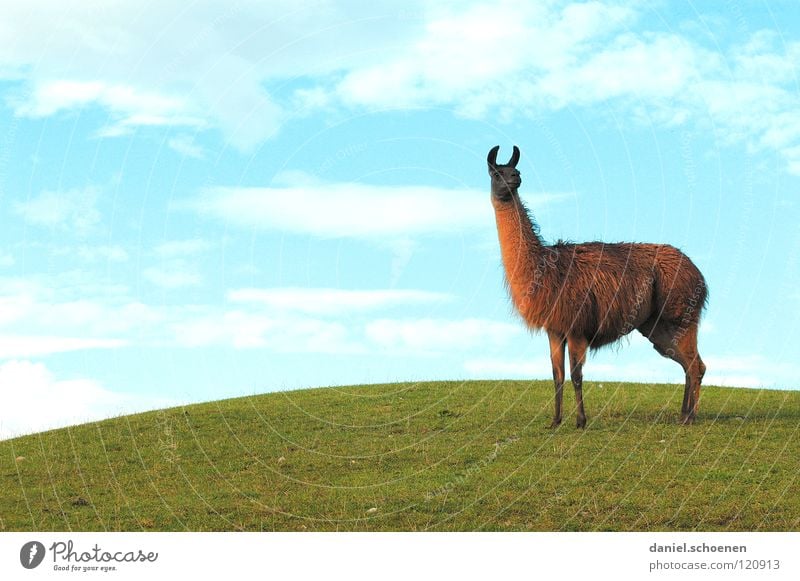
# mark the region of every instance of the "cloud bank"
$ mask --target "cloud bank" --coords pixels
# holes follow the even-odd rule
[[[82,10],[35,0],[4,6],[4,26],[0,28],[0,77],[19,83],[17,95],[9,101],[18,116],[47,117],[93,106],[108,112],[108,123],[96,130],[98,136],[118,136],[149,127],[220,131],[227,143],[247,153],[280,131],[282,125],[318,111],[426,107],[451,107],[457,114],[496,121],[572,108],[620,109],[624,116],[663,126],[689,126],[714,133],[722,141],[780,155],[789,171],[800,176],[800,97],[797,91],[800,42],[786,41],[775,31],[740,32],[737,38],[690,35],[679,26],[659,29],[645,19],[643,6],[609,1],[524,3],[480,2],[395,3],[322,2],[299,8],[293,2],[239,3],[221,10],[215,2],[195,2],[190,12],[179,2],[163,2],[144,11],[133,1],[116,2],[112,10],[103,2],[82,3]],[[184,156],[202,158],[203,150],[184,134],[170,138],[168,145]]]

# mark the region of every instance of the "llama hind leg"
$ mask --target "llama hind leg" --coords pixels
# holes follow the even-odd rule
[[[677,348],[686,362],[686,408],[682,416],[682,422],[686,424],[693,423],[698,410],[701,386],[706,367],[699,354],[697,346],[697,324],[693,324],[676,340]]]
[[[565,376],[565,372],[564,368],[565,362],[565,338],[557,334],[548,332],[552,369],[555,388],[555,405],[554,416],[550,427],[555,428],[559,426],[562,420],[563,387]]]
[[[697,324],[692,324],[688,327],[671,326],[670,340],[667,346],[662,345],[660,349],[664,349],[666,356],[678,361],[685,370],[685,383],[683,403],[681,413],[681,423],[690,424],[694,422],[698,410],[701,384],[706,368],[699,354],[697,347]]]
[[[575,392],[577,412],[577,428],[581,429],[585,427],[586,423],[586,416],[584,408],[582,393],[582,368],[585,362],[588,343],[584,337],[568,337],[568,347],[570,363],[571,379]]]
[[[639,331],[649,339],[658,353],[679,363],[683,368],[685,375],[685,383],[683,400],[681,410],[681,423],[688,424],[693,423],[699,403],[700,384],[705,370],[705,366],[700,358],[697,348],[697,323],[692,324],[688,327],[669,323],[665,321],[648,322],[639,327]]]

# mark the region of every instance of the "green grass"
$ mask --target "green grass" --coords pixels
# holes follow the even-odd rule
[[[800,392],[704,387],[698,422],[689,428],[677,425],[682,386],[586,383],[588,430],[577,431],[571,415],[557,431],[545,428],[551,419],[552,391],[551,382],[477,381],[417,383],[318,389],[260,395],[127,416],[0,442],[0,530],[586,530],[800,530]],[[564,399],[568,410],[574,401],[568,385]]]

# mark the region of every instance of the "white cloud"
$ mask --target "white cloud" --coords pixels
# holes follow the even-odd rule
[[[67,279],[57,281],[49,277],[45,279],[0,279],[0,335],[5,336],[15,336],[28,337],[33,351],[38,337],[43,340],[38,349],[47,344],[58,346],[60,340],[83,341],[81,345],[72,343],[81,349],[88,349],[95,345],[100,348],[119,346],[118,341],[129,341],[134,332],[139,334],[156,329],[165,316],[161,310],[144,304],[128,296],[127,289],[110,286],[91,287],[81,280],[78,284]],[[15,349],[11,340],[9,349]]]
[[[92,104],[103,108],[110,113],[111,123],[98,134],[117,135],[148,125],[205,125],[220,129],[228,143],[247,152],[276,132],[288,116],[267,89],[270,80],[329,74],[360,61],[373,62],[381,47],[390,48],[418,24],[413,18],[398,19],[398,7],[380,2],[366,4],[347,0],[315,5],[313,9],[303,9],[290,0],[278,0],[263,4],[247,2],[224,6],[201,0],[188,13],[182,3],[165,1],[143,7],[132,0],[113,3],[89,1],[76,8],[41,0],[22,3],[4,2],[0,42],[0,76],[25,83],[15,102],[20,114],[43,115]],[[402,10],[415,10],[414,4],[405,3]]]
[[[183,310],[170,326],[175,341],[179,346],[192,347],[215,345],[245,349],[258,348],[278,352],[338,353],[367,353],[368,349],[363,340],[363,322],[355,317],[372,311],[389,309],[397,306],[430,305],[452,300],[452,295],[425,291],[384,289],[370,290],[353,290],[318,288],[284,288],[266,289],[245,288],[230,291],[226,298],[240,308],[224,309],[200,306]],[[374,341],[367,325],[366,335]]]
[[[101,215],[96,207],[99,190],[93,186],[82,188],[75,188],[63,191],[54,191],[46,190],[37,196],[26,201],[14,204],[14,211],[30,224],[38,226],[67,228],[85,234],[97,225],[101,219]]]
[[[22,360],[12,360],[0,364],[0,439],[8,438],[33,432],[101,419],[121,414],[162,407],[174,402],[161,398],[147,400],[142,397],[112,392],[92,379],[79,379],[59,380],[43,364]]]
[[[643,122],[670,125],[691,123],[703,129],[713,127],[715,134],[728,141],[782,154],[790,172],[800,175],[800,100],[796,90],[800,57],[800,42],[787,42],[775,33],[761,31],[731,47],[706,48],[678,32],[651,32],[633,27],[638,16],[634,8],[624,8],[608,1],[565,4],[493,5],[448,5],[427,15],[424,33],[384,62],[349,69],[333,92],[347,105],[368,108],[448,106],[469,117],[508,119],[515,114],[534,115],[575,106],[618,105]]]
[[[129,257],[128,252],[122,247],[118,245],[95,245],[91,246],[83,245],[77,248],[77,255],[88,262],[103,261],[120,263],[128,261]]]
[[[620,352],[600,351],[591,355],[584,368],[584,379],[591,381],[629,381],[643,383],[683,383],[684,373],[677,363],[659,356],[649,347],[649,343],[639,335],[632,335],[631,349],[625,349]],[[702,384],[707,385],[738,387],[793,387],[781,382],[780,378],[795,376],[800,370],[794,363],[770,362],[762,355],[724,356],[709,355],[702,357],[708,369]],[[546,344],[541,351],[523,359],[511,358],[483,357],[465,360],[464,369],[473,376],[484,378],[533,378],[546,379],[551,377],[551,367]]]
[[[110,122],[98,134],[119,135],[145,126],[214,127],[222,131],[227,142],[247,152],[278,132],[283,124],[314,109],[327,111],[342,105],[358,108],[443,106],[472,117],[508,119],[517,114],[535,115],[568,107],[620,104],[637,117],[669,125],[694,123],[730,140],[782,154],[790,171],[800,174],[800,101],[796,89],[800,44],[774,32],[760,31],[727,45],[721,40],[707,47],[691,39],[679,26],[667,32],[648,29],[641,3],[623,5],[617,1],[559,2],[405,2],[401,8],[390,2],[327,1],[305,11],[289,0],[222,7],[201,0],[189,16],[178,2],[162,2],[143,10],[133,1],[116,2],[111,10],[104,2],[85,2],[81,10],[42,0],[5,4],[0,39],[0,75],[23,85],[12,104],[19,115],[44,116],[91,105],[109,112]],[[189,157],[204,154],[183,132],[167,141],[170,147]],[[288,79],[299,85],[290,96],[282,98]]]
[[[228,300],[232,302],[257,304],[272,310],[287,312],[298,312],[319,315],[326,314],[331,315],[371,311],[399,306],[416,305],[445,302],[453,299],[451,295],[427,291],[386,289],[368,290],[354,290],[323,288],[302,288],[283,287],[268,289],[238,289],[228,292]]]
[[[306,317],[273,317],[242,310],[232,310],[221,312],[199,313],[192,315],[188,314],[171,326],[175,342],[182,347],[228,346],[238,349],[265,349],[276,352],[321,353],[345,353],[360,352],[362,348],[352,340],[347,326],[339,322],[324,321]]]
[[[399,238],[388,242],[388,247],[392,253],[392,257],[389,284],[394,287],[400,280],[405,270],[411,261],[418,245],[415,241],[409,238]]]
[[[430,291],[393,289],[265,288],[243,288],[230,290],[226,296],[229,306],[209,304],[155,306],[142,303],[129,296],[127,289],[83,288],[75,294],[73,286],[49,286],[34,280],[0,279],[0,357],[33,357],[74,350],[119,348],[134,345],[187,348],[211,346],[226,346],[238,349],[258,348],[278,352],[362,353],[366,351],[364,328],[368,316],[401,307],[405,310],[414,307],[430,308],[454,300],[452,295]],[[193,244],[164,246],[167,253],[196,249]]]
[[[28,336],[12,334],[0,334],[0,359],[37,357],[59,353],[95,349],[111,349],[125,346],[128,342],[118,339],[101,339],[39,335],[33,336]]]
[[[142,273],[144,278],[160,288],[172,290],[202,285],[203,278],[199,272],[197,262],[189,259],[212,249],[212,244],[206,240],[195,238],[193,239],[173,240],[162,243],[155,247],[154,252],[156,256],[162,259],[159,265],[146,268]]]
[[[58,259],[61,264],[73,261],[76,257],[87,263],[105,262],[110,263],[120,263],[127,262],[130,257],[129,252],[120,244],[70,244],[62,235],[47,242],[42,242],[36,239],[27,240],[19,245],[28,249],[42,251]],[[87,226],[87,233],[96,233],[96,229],[91,226]],[[61,222],[66,226],[70,221],[65,219]]]
[[[356,319],[352,314],[346,319],[320,319],[308,314],[287,312],[263,313],[256,310],[235,309],[225,310],[196,308],[184,313],[170,327],[175,342],[183,347],[228,346],[237,349],[263,349],[275,352],[368,354],[377,352],[408,355],[422,355],[478,349],[485,351],[494,351],[519,338],[525,332],[517,325],[496,321],[480,319],[451,320],[445,319]],[[326,309],[319,314],[329,314],[330,310]]]
[[[628,381],[642,383],[677,383],[683,380],[684,374],[678,364],[659,356],[651,349],[642,349],[638,351],[628,350],[621,355],[604,352],[592,353],[584,368],[584,378],[588,381]],[[486,357],[465,360],[464,367],[471,376],[482,378],[517,378],[550,379],[553,375],[548,349],[545,343],[542,350],[522,359],[513,359]],[[569,361],[566,357],[565,362],[566,376],[569,380]]]
[[[482,319],[447,320],[443,319],[379,319],[368,323],[365,328],[365,336],[381,348],[399,352],[408,351],[432,353],[480,348],[492,350],[507,344],[517,338],[524,336],[524,332],[519,325],[504,322]]]
[[[472,116],[496,115],[498,110],[529,106],[524,88],[543,71],[568,67],[587,52],[590,41],[596,41],[633,20],[632,10],[615,5],[599,2],[574,3],[563,5],[540,3],[515,3],[506,1],[497,3],[447,4],[432,8],[425,14],[424,30],[397,55],[379,63],[356,67],[343,78],[336,91],[346,103],[372,107],[401,107],[437,104],[455,105],[462,113]]]
[[[370,238],[384,240],[395,237],[405,237],[416,234],[445,233],[471,228],[493,228],[494,215],[486,192],[421,186],[383,186],[354,183],[319,183],[291,186],[265,187],[219,187],[206,189],[200,197],[188,203],[189,207],[200,213],[238,226],[328,237]],[[565,198],[569,194],[541,193],[523,197],[535,208],[554,200]]]
[[[183,156],[201,160],[205,158],[205,150],[195,142],[193,137],[186,135],[179,135],[168,140],[168,146]]]
[[[730,387],[739,387],[764,388],[769,386],[764,380],[756,375],[750,374],[744,374],[726,373],[710,373],[705,376],[703,380],[703,385],[712,385]]]
[[[181,98],[146,92],[124,85],[111,84],[101,81],[52,80],[37,83],[27,95],[16,103],[15,112],[18,116],[32,117],[36,118],[49,116],[64,110],[72,110],[90,105],[98,105],[108,109],[113,119],[112,124],[99,130],[98,136],[117,136],[126,134],[138,126],[161,126],[172,125],[202,127],[204,123],[202,119],[190,115],[187,103]]]
[[[143,277],[158,287],[165,289],[171,290],[201,285],[203,279],[193,266],[181,260],[172,260],[162,266],[145,268],[142,273]]]
[[[195,239],[177,240],[169,241],[158,245],[155,249],[155,253],[159,256],[165,258],[171,258],[196,255],[204,252],[208,250],[212,247],[211,243],[203,239],[193,238]]]
[[[13,294],[15,295],[0,296],[0,325],[4,325],[18,320],[24,317],[31,312],[34,306],[34,300],[29,296],[22,294]]]
[[[770,363],[763,355],[747,354],[738,356],[725,356],[711,355],[703,358],[708,370],[702,382],[707,385],[756,387],[773,387],[777,385],[776,377],[792,377],[800,371],[800,367],[791,363],[782,362],[776,363]]]
[[[716,56],[693,45],[678,36],[662,34],[641,37],[633,34],[622,34],[611,45],[566,69],[549,69],[532,87],[532,91],[553,108],[559,108],[573,104],[588,105],[616,98],[631,99],[666,106],[662,101],[671,100],[690,89],[690,85],[702,78],[703,70],[719,60]]]
[[[482,194],[483,208],[473,201],[478,192],[446,190],[421,186],[371,186],[360,184],[330,184],[307,187],[244,188],[215,188],[207,191],[195,206],[201,213],[215,216],[241,226],[335,237],[368,237],[425,232],[440,232],[454,229],[461,225],[489,224],[492,217],[486,206],[486,196]]]
[[[549,357],[540,355],[524,361],[489,358],[482,358],[470,359],[464,362],[464,369],[473,376],[485,378],[515,378],[519,377],[532,378],[545,378],[551,374],[551,369]]]

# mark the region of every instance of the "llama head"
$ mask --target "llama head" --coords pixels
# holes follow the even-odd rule
[[[493,198],[502,201],[510,201],[521,184],[521,178],[520,173],[516,168],[517,163],[519,162],[520,152],[517,146],[513,146],[513,153],[510,160],[507,164],[498,164],[496,159],[499,150],[499,146],[495,146],[490,151],[487,158],[488,168],[491,179],[491,189]]]

